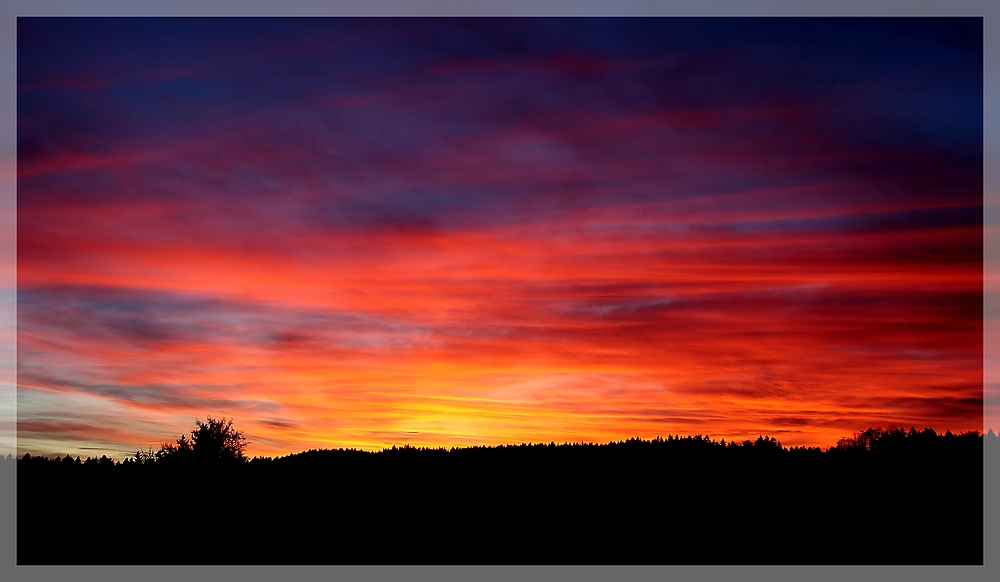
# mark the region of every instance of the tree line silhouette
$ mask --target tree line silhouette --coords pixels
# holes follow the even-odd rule
[[[832,448],[786,447],[768,435],[739,442],[718,441],[702,435],[629,440],[607,443],[528,444],[444,449],[393,447],[375,453],[352,449],[310,450],[281,457],[246,457],[246,436],[228,420],[209,419],[176,441],[125,460],[22,456],[18,461],[18,564],[918,564],[982,564],[983,555],[983,446],[998,447],[995,433],[870,428],[842,439]]]

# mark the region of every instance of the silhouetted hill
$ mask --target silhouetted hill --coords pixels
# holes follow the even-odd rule
[[[784,447],[771,437],[730,444],[700,436],[594,444],[534,444],[454,449],[393,448],[374,453],[355,450],[313,450],[278,458],[254,458],[237,463],[165,462],[147,454],[129,462],[28,457],[18,460],[18,563],[23,564],[901,564],[981,564],[983,559],[983,440],[995,449],[996,435],[868,429],[829,449]]]

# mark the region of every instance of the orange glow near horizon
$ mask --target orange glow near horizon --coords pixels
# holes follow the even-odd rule
[[[449,237],[415,241],[405,234],[370,237],[380,248],[378,263],[351,262],[334,254],[318,269],[313,258],[282,257],[272,250],[248,258],[238,250],[116,246],[109,240],[63,247],[86,272],[72,273],[33,259],[18,270],[23,288],[76,286],[187,293],[271,309],[337,310],[410,328],[349,336],[333,329],[287,334],[268,346],[224,343],[177,339],[145,345],[81,346],[82,338],[67,339],[69,351],[102,360],[113,382],[122,386],[174,385],[179,404],[131,402],[126,406],[175,417],[229,414],[252,435],[252,454],[282,454],[315,447],[380,448],[394,444],[435,447],[520,442],[596,442],[671,434],[707,434],[732,441],[769,433],[788,445],[828,446],[861,425],[938,424],[933,408],[935,398],[976,399],[980,388],[968,374],[978,354],[948,362],[900,356],[901,351],[940,350],[939,340],[909,332],[912,327],[945,327],[949,338],[973,345],[982,328],[954,326],[954,305],[890,311],[864,306],[829,316],[821,310],[790,309],[781,295],[908,294],[923,286],[971,297],[982,287],[981,275],[961,266],[858,264],[843,256],[819,266],[795,256],[823,243],[806,237],[748,242],[701,241],[678,235],[636,236],[639,223],[595,240],[579,235],[580,226],[564,219],[549,225],[451,233]],[[279,403],[284,421],[255,421],[252,404],[243,409],[238,401]],[[852,352],[852,334],[869,334],[887,353]],[[921,241],[962,239],[965,229],[921,232]],[[928,407],[900,412],[894,400],[912,397]],[[839,238],[840,247],[864,249],[867,237]],[[780,255],[764,265],[753,261],[765,247]],[[345,241],[315,242],[312,249],[344,248]],[[914,235],[905,233],[876,239],[886,246]],[[606,323],[599,311],[632,310]],[[224,402],[211,411],[201,403],[221,395]],[[669,302],[692,303],[670,314]],[[696,301],[705,295],[716,299],[701,309]],[[727,307],[725,296],[741,297],[739,304]],[[50,232],[46,240],[57,246],[61,240]],[[73,230],[54,226],[69,240]]]

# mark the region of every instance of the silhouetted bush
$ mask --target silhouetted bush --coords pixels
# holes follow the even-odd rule
[[[244,452],[248,442],[243,432],[235,429],[231,419],[215,419],[208,417],[207,422],[195,421],[196,427],[191,433],[190,440],[184,434],[173,443],[164,443],[155,455],[155,459],[174,462],[197,462],[201,464],[245,463]]]

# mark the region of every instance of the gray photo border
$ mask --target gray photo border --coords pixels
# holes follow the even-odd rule
[[[1000,313],[1000,3],[993,0],[753,0],[385,0],[354,1],[340,0],[177,0],[171,3],[153,0],[0,0],[0,343],[0,374],[0,444],[16,440],[16,398],[16,345],[9,345],[16,332],[16,55],[16,20],[18,16],[687,16],[983,16],[984,37],[984,381],[1000,393],[1000,349],[998,345]],[[1000,451],[988,451],[984,461],[984,566],[963,567],[798,567],[786,566],[730,567],[627,566],[609,567],[546,566],[328,567],[40,567],[16,566],[16,476],[13,467],[0,471],[0,580],[92,579],[117,580],[271,580],[279,577],[286,580],[554,580],[713,580],[717,579],[820,580],[948,579],[954,581],[1000,579],[1000,507],[996,493],[1000,479]],[[984,429],[1000,430],[1000,397],[984,402]],[[719,532],[720,541],[736,540],[726,532]],[[876,524],[859,524],[859,529],[879,528]]]

